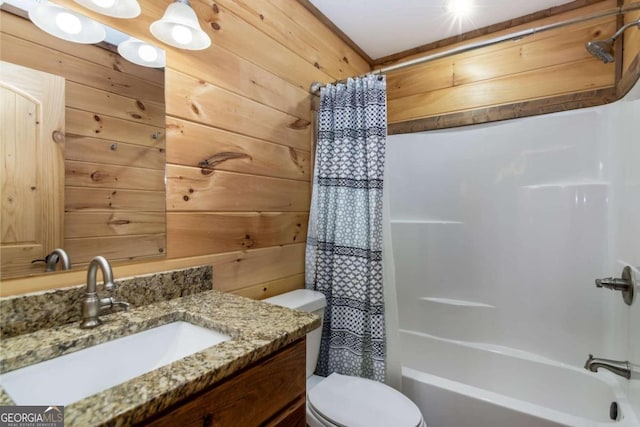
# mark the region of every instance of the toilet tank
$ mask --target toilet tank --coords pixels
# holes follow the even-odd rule
[[[297,310],[309,312],[316,314],[323,320],[326,303],[326,297],[320,292],[307,289],[300,289],[289,292],[262,300],[265,302]],[[322,329],[322,325],[307,334],[306,349],[306,359],[307,365],[306,370],[308,379],[313,373],[317,363],[320,347]]]

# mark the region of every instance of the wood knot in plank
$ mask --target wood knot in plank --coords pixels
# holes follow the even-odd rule
[[[110,225],[117,225],[115,226],[123,225],[127,225],[131,223],[129,220],[123,219],[119,219],[117,220],[111,220],[107,223]]]
[[[295,163],[298,164],[298,157],[297,152],[294,148],[290,147],[289,148],[289,152],[291,160]]]
[[[289,127],[289,128],[297,130],[303,130],[307,128],[310,124],[310,122],[306,120],[302,119],[298,119],[293,123],[287,126]]]
[[[247,159],[252,160],[251,156],[245,153],[231,152],[220,152],[198,163],[198,166],[203,169],[201,173],[205,174],[205,170],[212,170],[218,165],[226,161],[236,159]]]
[[[55,143],[63,143],[65,140],[65,135],[63,132],[56,130],[52,132],[52,138]]]
[[[108,179],[109,178],[109,174],[99,170],[95,170],[90,176],[92,181],[96,182],[100,182]],[[117,178],[114,179],[117,181]]]
[[[216,22],[211,22],[210,25],[212,29],[217,31],[221,29],[221,26]]]
[[[214,13],[218,14],[219,12],[219,8],[217,4],[213,3],[212,5],[212,9]]]
[[[256,243],[255,240],[254,241],[248,233],[243,240],[242,239],[241,244],[244,248],[249,249],[255,246]]]
[[[137,108],[143,111],[147,110],[146,109],[146,105],[145,107],[144,103],[139,100],[136,100],[136,104]]]
[[[170,131],[177,130],[182,134],[184,134],[184,131],[182,126],[177,124],[167,124],[166,127],[167,131]]]

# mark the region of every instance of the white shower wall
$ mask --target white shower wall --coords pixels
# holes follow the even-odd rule
[[[640,131],[640,101],[623,101],[612,105],[449,130],[390,136],[387,147],[387,179],[391,233],[399,314],[399,327],[452,339],[490,343],[536,354],[581,367],[589,354],[620,359],[629,358],[640,363],[640,342],[630,330],[630,323],[640,328],[640,297],[631,309],[624,304],[619,293],[594,287],[594,279],[619,274],[623,263],[640,266]]]

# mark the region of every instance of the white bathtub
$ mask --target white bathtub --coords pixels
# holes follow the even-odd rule
[[[565,365],[533,355],[487,345],[447,340],[424,334],[400,329],[400,341],[402,348],[402,391],[419,406],[429,427],[537,427],[560,426],[596,426],[627,427],[640,425],[617,379],[608,372],[591,373],[583,369]],[[609,418],[609,408],[612,401],[618,402],[619,413],[618,420],[614,421]]]

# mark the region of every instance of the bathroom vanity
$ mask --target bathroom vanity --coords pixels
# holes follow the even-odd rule
[[[254,425],[285,426],[305,425],[305,334],[320,325],[319,317],[312,315],[213,290],[204,290],[186,296],[135,306],[131,310],[102,316],[103,324],[93,329],[81,329],[76,321],[21,334],[0,340],[0,372],[4,373],[76,352],[159,326],[181,321],[228,335],[227,340],[109,388],[100,390],[79,400],[64,404],[65,426],[111,425],[196,426]],[[94,369],[114,372],[126,365],[126,360],[109,363],[100,362]],[[0,405],[16,404],[5,390],[0,388]],[[3,301],[2,309],[18,305],[17,301]],[[61,402],[48,402],[54,406]]]

